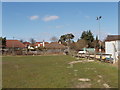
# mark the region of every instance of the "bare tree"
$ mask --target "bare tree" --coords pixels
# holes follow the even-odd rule
[[[31,37],[30,41],[32,45],[36,43],[36,41],[32,38]]]
[[[58,40],[58,38],[54,36],[49,39],[53,42],[57,42]]]
[[[23,43],[23,39],[21,39],[20,42]]]

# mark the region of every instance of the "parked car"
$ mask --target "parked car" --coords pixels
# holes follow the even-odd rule
[[[80,51],[77,53],[81,54],[85,54],[87,52],[85,51]]]

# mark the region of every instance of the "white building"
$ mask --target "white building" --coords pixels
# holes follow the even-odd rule
[[[110,54],[113,56],[111,56],[114,60],[115,63],[117,61],[119,56],[120,56],[120,35],[108,35],[105,41],[105,50],[106,54]]]

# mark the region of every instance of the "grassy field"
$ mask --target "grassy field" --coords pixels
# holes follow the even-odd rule
[[[92,62],[82,62],[74,64],[72,68],[68,63],[73,61],[76,60],[76,59],[70,56],[7,56],[2,58],[3,72],[2,71],[3,79],[3,88],[105,88],[105,84],[109,85],[109,87],[116,88],[118,87],[118,68],[111,65],[107,63],[103,63],[98,61]],[[90,81],[86,82],[82,82],[77,79],[86,78],[90,79]]]

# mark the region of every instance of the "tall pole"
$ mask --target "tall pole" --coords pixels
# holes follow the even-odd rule
[[[13,38],[13,56],[14,54],[14,36]]]
[[[100,40],[101,36],[100,33],[101,35],[100,30],[100,19],[98,20],[99,24],[99,40],[100,46],[100,50],[99,50],[101,54],[101,41]]]
[[[99,52],[101,55],[102,57],[102,53],[101,44],[100,37],[101,39],[100,32],[100,28],[101,30],[100,25],[100,20],[102,16],[101,16],[97,17],[97,18],[99,26],[99,41],[100,45]],[[101,60],[101,57],[100,58]]]

